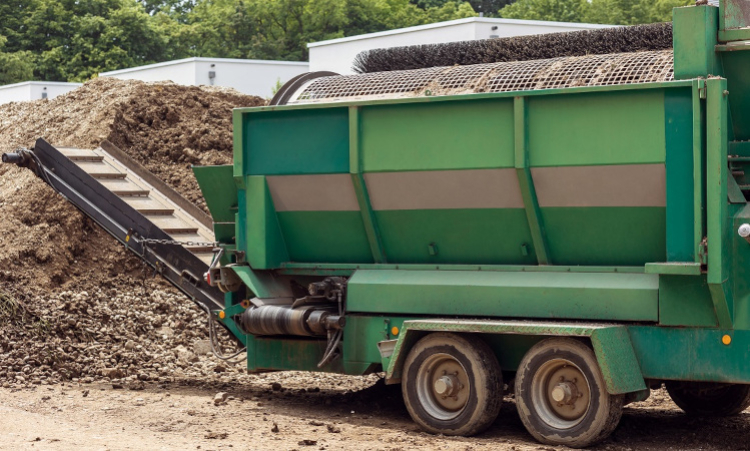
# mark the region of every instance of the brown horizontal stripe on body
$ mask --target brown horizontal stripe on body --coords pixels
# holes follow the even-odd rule
[[[531,172],[540,207],[666,207],[666,172],[664,164],[636,164],[634,165],[610,165],[531,168]]]
[[[359,211],[359,206],[354,189],[351,174],[292,175],[276,176],[267,176],[268,185],[277,212],[284,211]]]
[[[471,170],[422,171],[369,173],[364,175],[373,210],[413,210],[436,209],[482,209],[523,208],[524,206],[515,169],[477,169]]]

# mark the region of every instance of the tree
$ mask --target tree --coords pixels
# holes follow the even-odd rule
[[[4,52],[3,50],[7,40],[6,36],[0,35],[0,85],[8,84],[31,80],[33,76],[33,65],[30,52],[24,51],[9,53]]]
[[[685,6],[694,2],[692,0],[560,0],[520,0],[500,10],[500,16],[508,18],[538,20],[597,23],[619,25],[630,25],[670,21],[673,7]]]
[[[591,6],[584,18],[585,21],[593,23],[603,23],[621,25],[634,25],[638,24],[671,21],[673,8],[683,6],[694,3],[692,0],[591,0]]]
[[[518,1],[505,7],[499,11],[500,16],[504,18],[532,20],[538,20],[568,22],[582,22],[589,6],[588,0],[518,0]]]
[[[475,13],[483,13],[484,16],[491,17],[497,17],[499,9],[513,2],[515,0],[430,0],[409,0],[411,4],[415,5],[421,9],[426,10],[432,8],[439,8],[448,3],[468,3]]]
[[[183,21],[186,19],[187,15],[195,6],[195,0],[139,0],[144,9],[148,14],[153,15],[160,12],[170,15]]]
[[[21,52],[13,60],[17,69],[21,61],[32,61],[34,68],[33,78],[54,81],[85,81],[99,72],[160,61],[171,55],[166,44],[170,41],[161,32],[165,29],[161,12],[152,17],[144,9],[142,5],[133,0],[16,0],[23,5],[22,14],[13,17],[15,32],[9,34],[6,45],[8,53]]]
[[[306,43],[366,33],[473,16],[477,15],[468,2],[448,1],[439,6],[422,9],[406,0],[200,0],[189,16],[189,40],[192,44],[191,53],[197,56],[203,56],[290,60],[306,60],[308,56]]]

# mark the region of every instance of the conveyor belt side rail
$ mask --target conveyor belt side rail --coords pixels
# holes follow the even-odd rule
[[[166,279],[195,302],[206,308],[213,310],[224,308],[224,295],[216,288],[209,286],[202,278],[209,266],[183,246],[152,243],[145,244],[132,236],[154,239],[172,240],[170,236],[115,194],[110,191],[63,154],[43,139],[38,139],[32,152],[41,167],[34,168],[37,175],[44,180],[54,189],[140,258],[150,265]],[[9,162],[21,163],[21,160]]]

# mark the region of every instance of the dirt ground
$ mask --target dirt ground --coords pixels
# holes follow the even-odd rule
[[[113,388],[112,384],[96,383],[90,384],[66,383],[22,389],[0,389],[0,450],[208,450],[231,449],[276,450],[461,450],[543,450],[562,449],[537,444],[525,431],[516,413],[513,400],[507,398],[499,418],[489,431],[472,438],[434,436],[420,432],[410,419],[400,400],[399,388],[383,386],[374,375],[366,378],[288,372],[260,375],[238,375],[234,382],[225,383],[209,380],[146,384],[143,389]],[[746,413],[731,419],[698,419],[685,416],[658,390],[654,399],[625,408],[621,424],[609,439],[594,449],[603,450],[714,450],[747,449],[750,438],[750,414]],[[216,404],[214,400],[219,393],[227,393],[226,401]]]

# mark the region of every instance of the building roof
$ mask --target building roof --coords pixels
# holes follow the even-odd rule
[[[460,19],[397,29],[371,33],[347,37],[315,42],[306,44],[309,48],[359,40],[369,39],[386,36],[439,28],[471,23],[482,23],[504,25],[522,25],[545,26],[553,28],[571,27],[585,29],[593,29],[613,27],[613,25],[578,23],[546,21],[494,18],[478,17],[469,17]]]
[[[82,86],[82,83],[70,82],[58,82],[36,81],[26,81],[12,84],[4,85],[0,85],[0,89],[15,87],[34,85],[49,86]]]
[[[140,70],[163,67],[193,62],[231,63],[266,65],[279,65],[308,66],[309,62],[286,61],[266,60],[244,59],[216,58],[194,57],[163,62],[140,66],[105,72],[100,73],[101,76],[109,76],[138,71]]]

